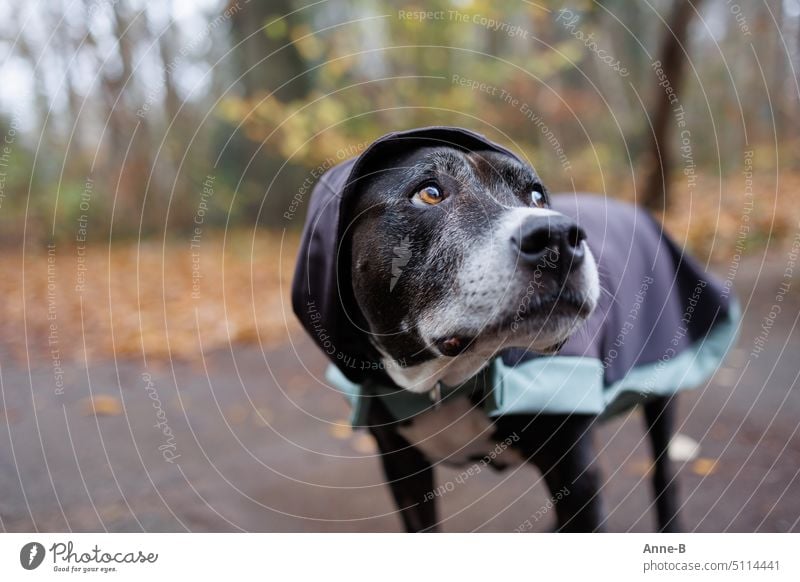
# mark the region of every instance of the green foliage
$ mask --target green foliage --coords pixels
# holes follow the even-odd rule
[[[565,10],[554,0],[532,2],[476,0],[341,0],[319,3],[279,0],[267,2],[225,2],[204,14],[199,11],[190,31],[174,23],[166,35],[153,26],[135,25],[122,39],[116,36],[138,17],[128,0],[108,5],[108,15],[119,19],[119,30],[90,25],[88,42],[75,49],[82,62],[95,63],[100,81],[88,88],[75,88],[61,111],[50,111],[49,83],[40,83],[29,105],[38,115],[36,130],[15,142],[0,201],[0,238],[17,241],[24,223],[30,237],[73,239],[87,176],[95,181],[90,210],[92,238],[139,236],[166,233],[180,237],[192,231],[204,179],[214,176],[214,190],[203,225],[208,227],[255,226],[300,227],[308,187],[327,167],[356,155],[383,133],[426,125],[456,125],[479,131],[526,156],[553,190],[596,190],[615,196],[633,196],[637,175],[642,173],[655,103],[665,95],[651,66],[657,57],[673,1],[579,0]],[[745,146],[755,150],[759,169],[800,169],[796,133],[798,109],[791,98],[788,62],[764,8],[742,3],[742,17],[760,36],[760,61],[756,64],[750,43],[720,0],[708,0],[686,47],[691,62],[679,95],[692,143],[692,163],[699,174],[738,175]],[[682,179],[680,142],[674,119],[670,119],[674,179]],[[86,32],[67,19],[53,34],[65,46]],[[185,82],[206,71],[208,83],[189,94]],[[52,46],[48,66],[63,66]],[[18,51],[17,58],[31,60],[36,51]],[[212,30],[199,25],[219,21]]]
[[[584,38],[591,34],[605,51],[623,61],[625,45],[609,33],[609,22],[598,9],[572,9],[580,22],[573,30],[560,23],[558,3],[502,3],[479,0],[457,2],[438,0],[430,2],[342,2],[333,7],[299,11],[291,20],[269,20],[265,32],[270,39],[288,43],[301,57],[305,66],[298,71],[274,70],[273,84],[280,85],[298,75],[313,87],[299,98],[279,100],[268,89],[241,97],[230,97],[221,104],[219,114],[231,123],[242,123],[248,139],[264,144],[265,151],[288,160],[290,164],[313,169],[341,152],[356,151],[387,131],[436,124],[464,126],[486,134],[524,152],[554,188],[602,187],[605,174],[625,173],[638,152],[630,152],[625,144],[647,123],[643,112],[630,108],[636,99],[631,81],[648,74],[647,63],[630,60],[631,78],[621,77],[587,48]]]

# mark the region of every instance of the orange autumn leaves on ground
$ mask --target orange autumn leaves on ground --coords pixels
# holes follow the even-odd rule
[[[262,342],[270,346],[285,341],[295,325],[288,297],[298,238],[296,234],[256,233],[249,232],[207,235],[194,250],[186,240],[123,242],[110,245],[96,244],[81,250],[67,243],[57,243],[35,250],[7,249],[0,258],[2,300],[0,307],[0,350],[35,366],[116,357],[159,359],[171,358],[196,359],[201,353],[234,344]]]
[[[717,264],[717,272],[725,274],[724,267],[738,254],[742,256],[763,251],[766,245],[773,252],[783,252],[800,232],[800,207],[795,200],[800,189],[800,173],[784,172],[780,174],[766,169],[753,174],[749,180],[743,174],[731,176],[721,182],[716,177],[700,175],[691,195],[685,189],[686,182],[678,181],[673,182],[673,200],[670,210],[663,219],[666,229],[675,240],[704,263],[710,257],[712,267]]]

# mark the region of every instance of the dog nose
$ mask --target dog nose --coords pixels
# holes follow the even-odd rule
[[[584,260],[585,250],[583,243],[586,237],[585,232],[572,220],[565,216],[548,216],[544,217],[528,217],[520,226],[519,232],[513,235],[511,241],[523,262],[531,266],[555,271],[561,278],[565,277],[570,271],[580,266]]]

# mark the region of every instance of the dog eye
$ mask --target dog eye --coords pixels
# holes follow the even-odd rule
[[[545,196],[540,185],[535,186],[530,195],[532,204],[537,207],[544,207],[546,202]]]
[[[411,201],[421,205],[433,206],[441,203],[446,197],[439,187],[435,185],[427,185],[415,193]]]

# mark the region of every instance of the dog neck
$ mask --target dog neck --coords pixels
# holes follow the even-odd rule
[[[453,358],[439,357],[417,365],[403,367],[394,359],[383,353],[382,363],[387,373],[394,383],[404,389],[414,393],[423,393],[432,390],[440,382],[447,386],[459,386],[474,376],[490,362],[491,358],[484,355],[476,355],[464,354]]]

